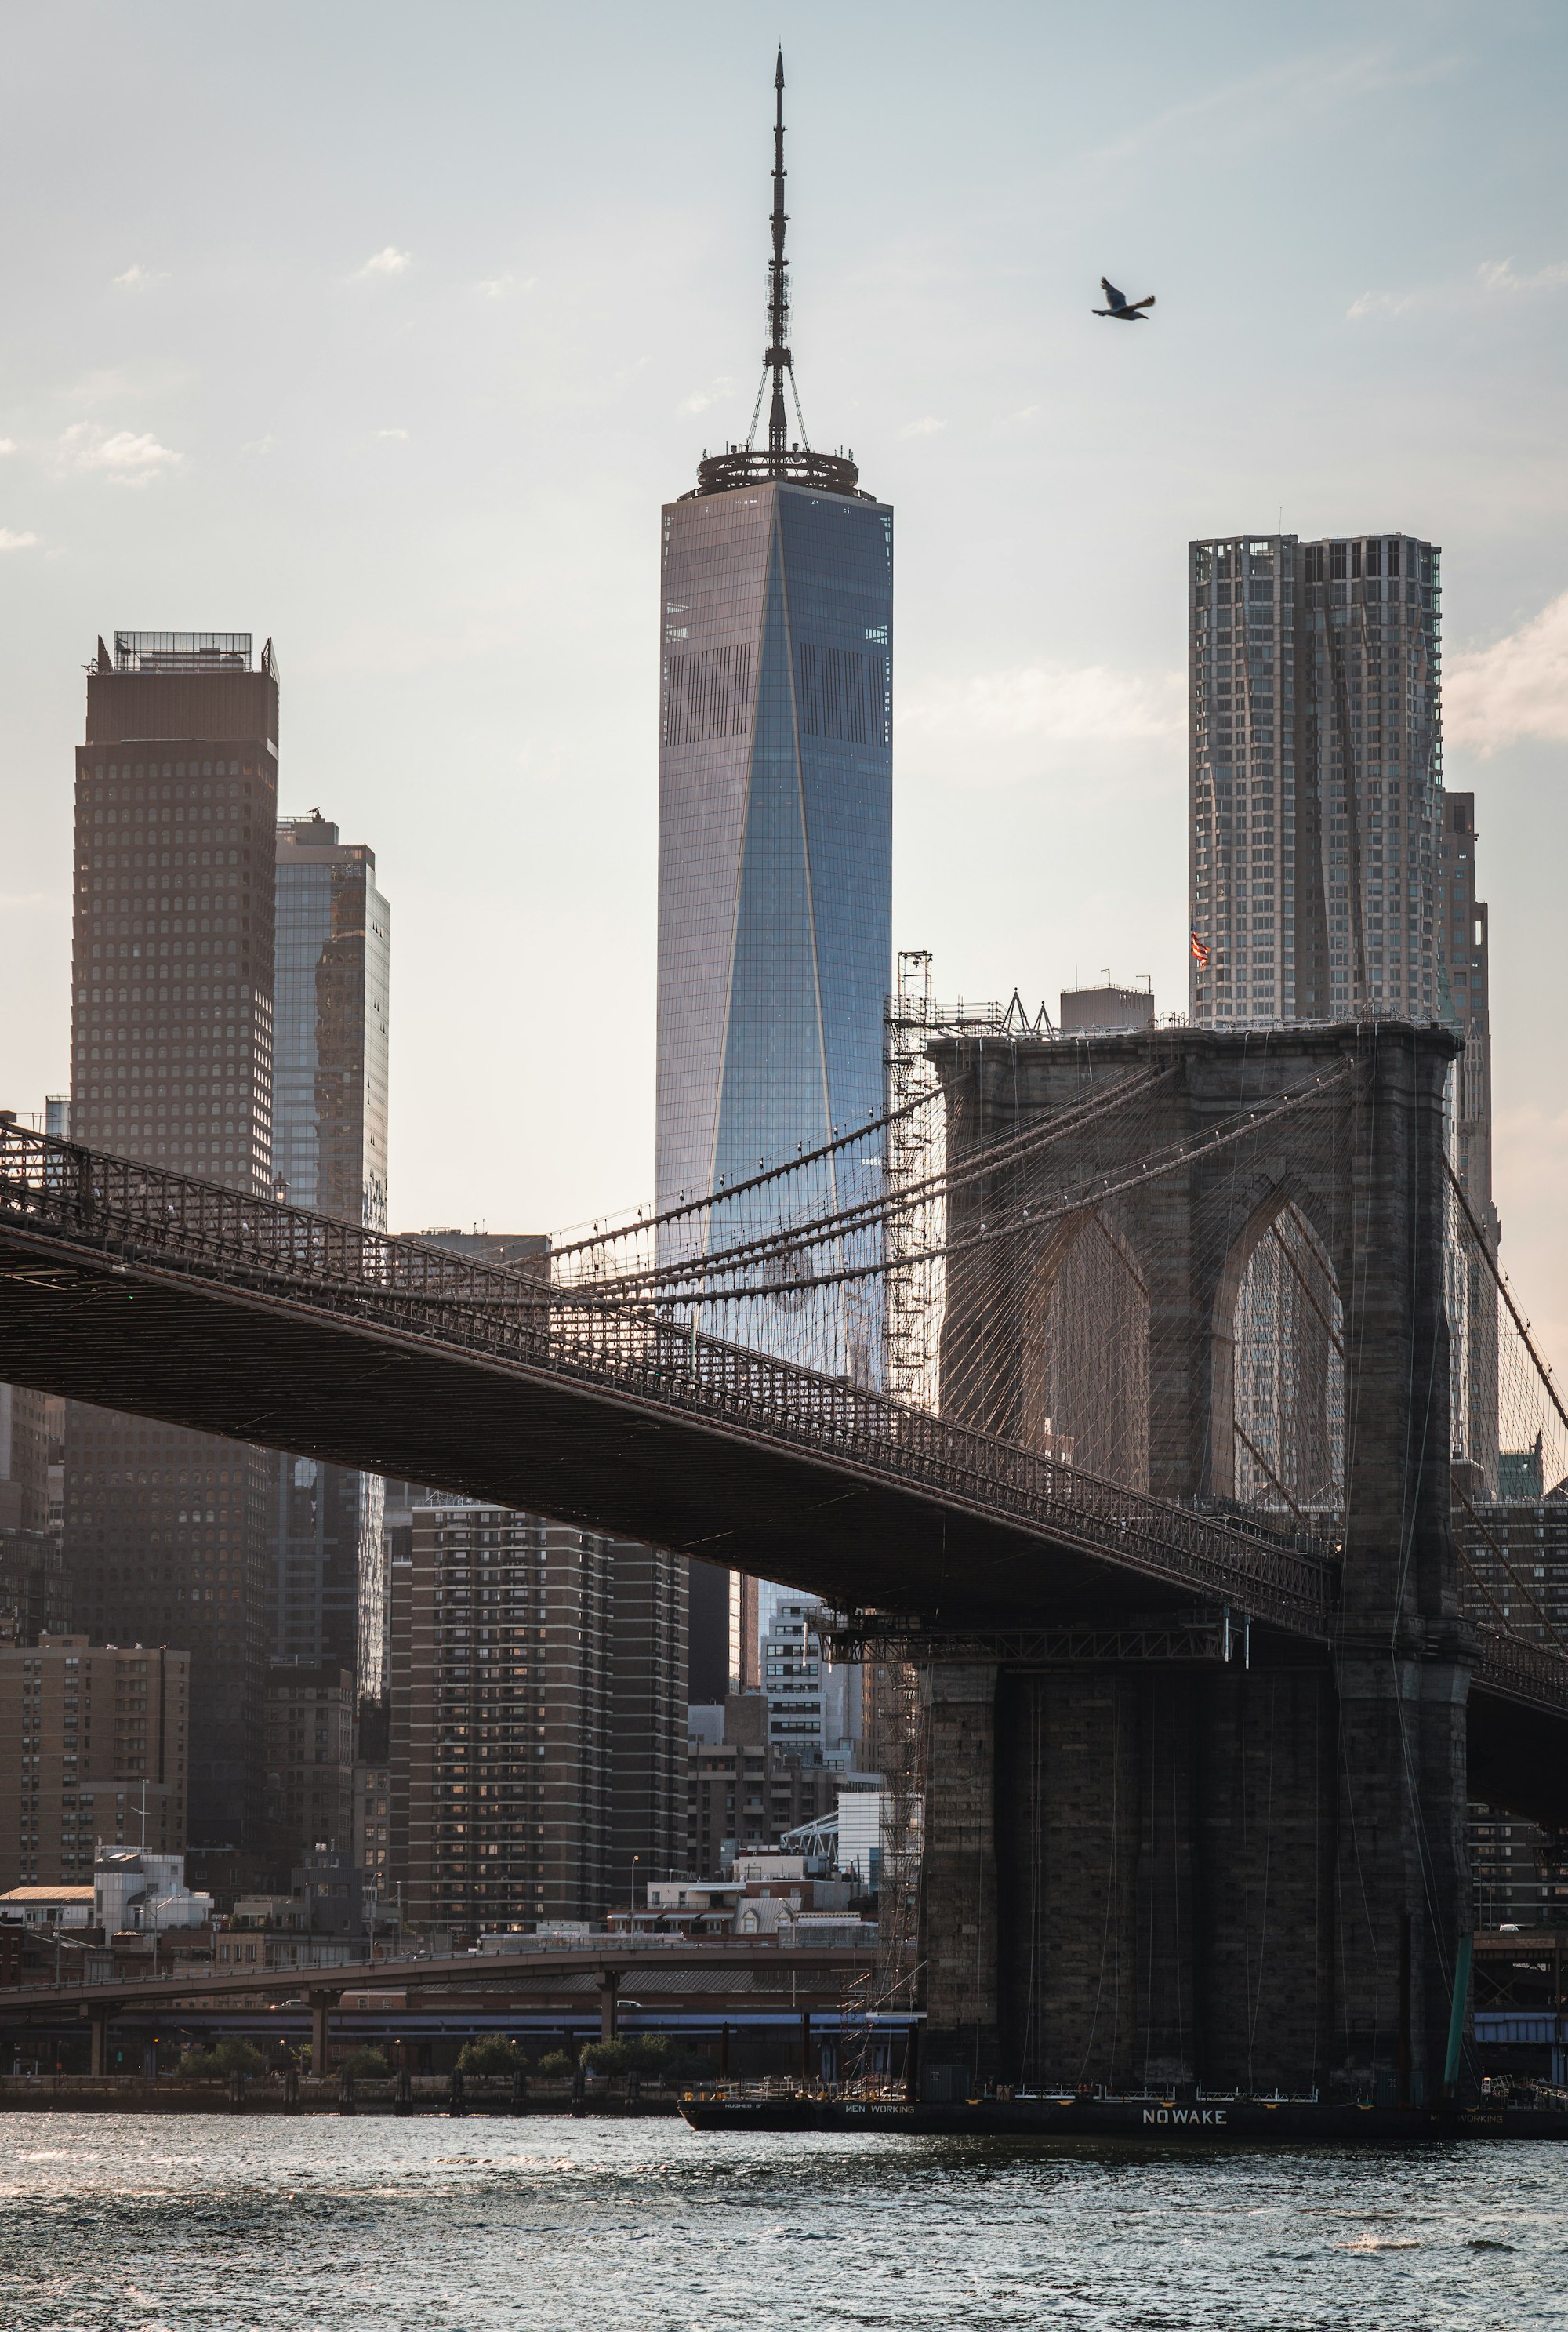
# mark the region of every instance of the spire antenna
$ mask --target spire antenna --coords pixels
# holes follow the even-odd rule
[[[768,310],[769,345],[764,358],[765,370],[772,375],[769,425],[769,454],[777,463],[789,450],[788,421],[784,392],[784,372],[789,370],[793,386],[792,355],[788,343],[789,308],[786,232],[783,97],[785,80],[781,45],[778,53],[775,79],[776,103],[772,183],[771,240]]]
[[[826,492],[855,496],[859,491],[857,465],[846,454],[813,454],[807,436],[789,341],[790,304],[786,243],[788,215],[785,205],[784,110],[785,74],[781,44],[776,56],[770,245],[767,308],[768,342],[751,426],[744,446],[730,444],[722,454],[705,455],[698,466],[698,493],[722,492],[768,480],[806,483]],[[766,451],[757,448],[756,441],[764,397],[770,389]],[[798,440],[790,443],[789,407],[793,402]]]

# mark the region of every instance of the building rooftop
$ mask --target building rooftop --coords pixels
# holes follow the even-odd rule
[[[252,668],[253,635],[248,633],[115,631],[114,669],[120,673],[249,672]]]

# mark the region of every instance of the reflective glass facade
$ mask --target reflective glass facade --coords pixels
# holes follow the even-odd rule
[[[272,1170],[293,1203],[380,1229],[386,1226],[387,1190],[389,908],[375,885],[375,854],[364,846],[339,844],[337,826],[317,817],[282,822],[277,836]]]
[[[277,831],[272,1172],[291,1202],[376,1228],[385,1228],[387,1209],[389,908],[376,886],[374,853],[363,845],[342,844],[335,823],[314,815],[280,823]],[[273,1659],[338,1664],[354,1672],[360,1698],[378,1698],[385,1690],[383,1489],[379,1477],[283,1456],[278,1468],[271,1649]]]
[[[656,1188],[660,1207],[742,1178],[880,1113],[883,1099],[882,1009],[891,961],[892,511],[885,504],[784,483],[769,483],[671,503],[664,510]]]

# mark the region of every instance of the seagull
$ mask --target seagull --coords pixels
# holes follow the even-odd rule
[[[1136,302],[1129,303],[1124,294],[1111,283],[1108,279],[1102,277],[1101,286],[1110,304],[1106,308],[1093,310],[1095,315],[1123,320],[1147,320],[1141,311],[1152,308],[1155,303],[1154,294]]]

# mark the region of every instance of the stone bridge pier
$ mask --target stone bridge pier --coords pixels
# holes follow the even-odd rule
[[[1028,2083],[1365,2094],[1436,2100],[1442,2085],[1458,1941],[1472,1919],[1465,1828],[1468,1636],[1460,1620],[1449,1510],[1448,1351],[1444,1292],[1444,1084],[1457,1043],[1439,1029],[1361,1025],[1232,1035],[1177,1028],[1079,1042],[964,1040],[937,1048],[950,1098],[950,1155],[1022,1127],[1122,1070],[1160,1070],[1117,1156],[1114,1113],[1095,1133],[1094,1167],[1107,1178],[1173,1143],[1196,1145],[1190,1165],[1118,1203],[1110,1227],[1148,1295],[1136,1383],[1148,1385],[1147,1429],[1119,1428],[1123,1446],[1146,1451],[1148,1489],[1200,1502],[1235,1495],[1235,1302],[1248,1254],[1284,1206],[1305,1224],[1338,1293],[1334,1333],[1343,1359],[1343,1579],[1333,1631],[1321,1642],[1249,1624],[1243,1611],[1191,1613],[1184,1638],[1167,1611],[1085,1613],[1053,1632],[1049,1573],[1041,1575],[1041,1646],[980,1630],[927,1669],[927,1786],[921,1945],[927,2016],[925,2066]],[[1001,1273],[986,1249],[951,1275],[944,1361],[975,1424],[1030,1439],[1029,1383],[1065,1244],[1055,1231],[1038,1272]],[[1219,1151],[1196,1146],[1238,1113],[1335,1069],[1331,1099]],[[1002,1219],[1009,1192],[995,1176],[964,1202]]]

